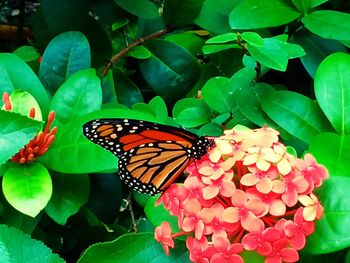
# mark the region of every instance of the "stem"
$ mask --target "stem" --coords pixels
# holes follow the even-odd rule
[[[114,64],[120,59],[128,53],[133,47],[141,45],[144,41],[151,39],[156,39],[154,38],[160,37],[171,31],[167,28],[164,29],[160,30],[144,37],[136,39],[133,43],[130,44],[125,48],[118,53],[112,57],[105,67],[102,72],[102,75],[105,76],[108,72],[109,70],[112,66]]]

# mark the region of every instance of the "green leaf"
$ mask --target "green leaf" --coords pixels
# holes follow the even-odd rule
[[[56,222],[61,225],[66,224],[68,217],[78,212],[81,206],[88,201],[90,187],[89,178],[86,174],[58,174],[53,177],[53,193],[51,198],[45,209],[46,213]]]
[[[34,120],[41,121],[42,121],[42,116],[40,107],[34,97],[29,93],[18,89],[19,90],[15,90],[10,96],[10,99],[12,107],[11,112],[19,113],[20,114],[24,116],[29,116],[30,111],[33,107],[35,111],[35,115]]]
[[[155,117],[156,115],[157,122],[166,122],[166,121],[168,117],[168,113],[166,105],[164,101],[160,96],[155,96],[157,97],[152,98],[149,104],[154,113]]]
[[[125,74],[125,73],[118,69],[114,70],[114,82],[116,93],[118,100],[118,102],[127,106],[130,107],[134,104],[138,102],[142,102],[144,100],[140,90]]]
[[[300,31],[292,36],[292,41],[302,46],[306,53],[306,55],[300,58],[303,65],[311,77],[314,78],[317,68],[323,59],[329,55],[338,51],[343,52],[347,52],[346,48],[341,44],[337,41],[323,38],[313,34],[308,31]]]
[[[87,19],[89,14],[90,4],[83,0],[77,0],[73,1],[67,0],[55,1],[45,0],[41,0],[40,5],[41,10],[47,24],[51,31],[57,34],[65,31],[80,30],[85,23]]]
[[[0,165],[4,164],[8,160],[27,144],[41,130],[42,123],[16,113],[0,110]]]
[[[212,33],[216,34],[220,34],[227,33],[232,31],[229,24],[229,15],[232,9],[238,5],[243,0],[221,0],[219,5],[217,0],[205,0],[202,7],[201,11],[198,17],[195,21],[195,23],[204,29]]]
[[[89,68],[91,61],[90,48],[89,43],[84,35],[79,32],[65,32],[52,39],[48,45],[43,55],[39,71],[39,77],[41,81],[48,90],[54,93],[63,82],[72,75],[79,70]]]
[[[294,4],[297,9],[305,15],[308,13],[311,8],[311,0],[291,0],[293,4]]]
[[[313,138],[310,142],[309,151],[316,157],[317,161],[321,163],[326,166],[331,176],[349,176],[349,170],[350,158],[349,154],[350,148],[350,136],[341,136],[337,134],[333,133],[322,133]]]
[[[127,55],[131,57],[133,57],[139,59],[146,59],[151,57],[152,55],[152,53],[146,48],[142,46],[135,46],[129,51]]]
[[[320,106],[335,129],[340,134],[350,134],[350,114],[348,110],[350,106],[350,55],[343,53],[334,53],[321,62],[315,76],[315,94]]]
[[[155,121],[155,118],[151,115],[126,109],[105,109],[96,111],[83,116],[57,130],[55,141],[46,154],[41,157],[40,161],[44,163],[47,168],[63,173],[89,173],[107,171],[116,171],[117,165],[117,158],[110,152],[88,140],[82,133],[82,128],[83,124],[93,119],[106,118],[120,118],[143,119],[149,121]]]
[[[180,99],[174,106],[173,111],[173,116],[177,123],[178,123],[182,126],[189,128],[193,128],[209,122],[210,118],[209,109],[207,105],[202,101],[191,98]]]
[[[305,52],[299,45],[287,43],[281,40],[276,37],[272,38],[267,38],[263,39],[258,37],[256,33],[249,33],[248,38],[247,35],[248,33],[243,33],[242,36],[246,38],[247,44],[247,49],[252,57],[262,64],[271,68],[282,71],[285,71],[288,63],[288,59],[299,57],[305,55]]]
[[[174,26],[184,26],[192,23],[198,16],[201,10],[203,4],[203,0],[164,0],[163,15],[165,23]]]
[[[258,125],[261,126],[268,123],[271,127],[271,120],[262,109],[260,101],[262,97],[269,96],[269,94],[274,93],[275,89],[271,86],[265,83],[261,82],[254,85],[246,86],[246,85],[239,87],[239,89],[235,91],[234,97],[237,104],[240,110],[249,120]]]
[[[318,10],[320,11],[315,11],[306,16],[302,18],[302,22],[304,23],[305,27],[313,33],[318,35],[322,37],[337,40],[345,40],[350,41],[350,14],[331,10]]]
[[[200,75],[200,68],[195,57],[190,54],[187,50],[168,41],[158,39],[160,40],[149,40],[144,44],[153,55],[151,58],[139,61],[140,69],[144,78],[151,87],[153,89],[160,95],[166,98],[170,98],[173,100],[177,99],[183,96],[188,92],[198,79]]]
[[[272,27],[283,25],[289,23],[293,21],[299,17],[300,13],[290,6],[283,0],[271,0],[267,1],[263,0],[244,0],[235,8],[231,11],[229,18],[230,25],[232,29],[250,29]]]
[[[23,165],[16,167],[9,167],[6,171],[3,177],[2,187],[5,198],[11,205],[19,211],[31,217],[36,217],[42,209],[44,209],[51,197],[52,193],[52,183],[50,175],[47,169],[39,163],[35,163],[31,164]]]
[[[193,55],[195,56],[199,53],[201,53],[202,47],[203,46],[205,41],[199,36],[194,33],[186,32],[182,33],[176,33],[170,34],[165,36],[165,40],[167,40],[186,49],[188,51]]]
[[[157,195],[157,196],[149,198],[144,209],[146,216],[150,221],[152,225],[156,227],[161,225],[162,222],[169,222],[170,225],[172,229],[172,232],[179,232],[181,231],[178,226],[178,218],[175,216],[171,215],[169,211],[165,208],[163,204],[157,205],[155,204],[158,199],[161,195]]]
[[[131,0],[133,1],[127,0],[114,0],[117,5],[133,15],[144,18],[151,19],[159,17],[159,15],[157,7],[151,1],[145,0]]]
[[[280,91],[271,94],[269,97],[262,98],[262,106],[264,110],[269,116],[276,123],[291,134],[303,141],[309,143],[314,136],[322,132],[331,131],[331,128],[328,121],[323,114],[317,103],[309,98],[297,93],[288,91]]]
[[[97,262],[101,263],[114,262],[120,262],[137,263],[141,262],[160,263],[168,262],[171,263],[180,263],[189,262],[187,250],[183,242],[177,242],[174,249],[171,250],[170,256],[166,256],[162,247],[154,238],[154,233],[131,233],[123,235],[115,240],[110,242],[100,243],[95,244],[89,247],[79,259],[77,263],[84,263]]]
[[[238,40],[237,39],[237,34],[235,33],[229,32],[231,33],[227,33],[213,37],[209,39],[204,43],[208,44],[218,44],[225,43]]]
[[[341,250],[350,246],[350,242],[348,230],[346,226],[350,223],[350,201],[348,191],[350,184],[350,178],[341,176],[333,176],[326,180],[322,188],[318,192],[319,200],[321,200],[324,210],[324,214],[321,220],[316,222],[315,231],[307,240],[307,245],[305,249],[306,252],[314,254],[322,254]]]
[[[28,235],[14,228],[10,228],[5,225],[0,225],[0,262],[6,263],[17,262],[24,262],[39,263],[44,262],[57,263],[61,263],[66,262],[62,259],[57,255],[53,253],[50,248],[46,247],[41,241],[34,240]]]
[[[47,92],[44,88],[40,81],[32,70],[25,62],[15,55],[7,53],[0,53],[0,95],[4,92],[12,93],[16,89],[20,89],[29,92],[36,100],[40,106],[43,116],[47,116],[49,107],[50,100],[49,96]]]
[[[67,79],[56,92],[52,99],[51,105],[50,109],[56,112],[56,116],[54,121],[53,126],[60,126],[76,119],[77,118],[86,114],[100,109],[102,102],[102,91],[100,81],[96,74],[94,69],[85,69],[77,72]]]
[[[207,104],[211,108],[219,113],[223,113],[231,111],[235,105],[234,96],[234,90],[231,90],[230,81],[229,79],[222,77],[214,77],[209,80],[202,88],[202,95],[203,99]]]
[[[101,81],[102,95],[103,96],[102,101],[103,104],[110,103],[116,103],[118,102],[117,99],[114,84],[114,79],[112,70],[109,70],[106,75],[101,77]]]
[[[36,61],[39,59],[40,55],[37,51],[33,46],[21,46],[13,51],[13,53],[27,63],[32,61]]]
[[[222,44],[218,45],[207,45],[203,46],[203,52],[206,56],[207,55],[220,52],[226,50],[234,48],[238,48],[239,46],[236,44]]]

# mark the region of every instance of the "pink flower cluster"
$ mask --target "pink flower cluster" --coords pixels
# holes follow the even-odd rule
[[[162,194],[157,203],[164,203],[165,208],[169,210],[171,214],[177,216],[179,228],[184,231],[173,234],[168,222],[163,222],[161,226],[157,227],[155,233],[156,240],[162,244],[167,254],[174,245],[173,238],[182,235],[187,235],[186,244],[189,250],[191,261],[216,263],[231,262],[244,262],[240,252],[247,251],[255,251],[265,258],[265,263],[296,262],[299,258],[298,251],[306,245],[306,237],[313,233],[315,225],[314,221],[321,218],[323,214],[323,208],[313,192],[329,176],[325,167],[317,163],[312,154],[305,154],[304,158],[300,159],[288,153],[285,146],[279,142],[279,133],[271,128],[265,127],[256,130],[245,129],[240,131],[234,130],[226,131],[224,136],[215,139],[216,145],[201,160],[193,162],[187,167],[188,176],[183,184],[173,184]]]

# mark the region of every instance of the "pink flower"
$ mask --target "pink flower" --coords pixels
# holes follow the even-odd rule
[[[286,262],[296,262],[299,258],[298,251],[305,246],[307,237],[314,231],[314,221],[322,217],[323,208],[313,192],[316,187],[321,185],[323,180],[327,178],[328,174],[324,167],[318,164],[312,156],[305,155],[305,160],[301,160],[287,153],[285,146],[278,141],[278,132],[267,127],[261,129],[237,131],[225,131],[225,135],[216,139],[216,145],[201,159],[190,164],[187,169],[188,176],[183,184],[175,184],[169,187],[161,196],[157,203],[163,202],[165,207],[172,214],[178,217],[178,223],[183,232],[173,234],[166,228],[160,232],[157,227],[158,238],[163,245],[166,252],[172,244],[169,238],[173,238],[181,235],[187,235],[186,244],[189,251],[191,261],[203,263],[244,262],[240,252],[255,251],[265,258],[265,263]]]
[[[160,226],[155,229],[155,239],[162,244],[164,250],[167,256],[168,254],[169,256],[169,247],[173,248],[174,246],[174,241],[171,236],[171,228],[169,223],[167,222],[163,222]]]

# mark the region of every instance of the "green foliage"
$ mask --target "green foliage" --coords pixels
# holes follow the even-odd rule
[[[31,239],[29,235],[25,234],[22,232],[13,228],[10,228],[5,225],[0,225],[0,261],[5,263],[16,262],[21,262],[25,259],[30,259],[32,263],[46,262],[57,263],[61,263],[65,261],[56,254],[53,254],[51,250],[41,242],[36,240]]]
[[[9,93],[12,106],[11,111],[0,110],[0,178],[2,185],[0,197],[0,221],[6,225],[0,225],[0,261],[64,262],[35,239],[40,239],[69,262],[190,262],[183,236],[178,239],[170,257],[165,256],[162,247],[154,239],[154,233],[130,233],[135,230],[139,232],[151,231],[163,221],[170,221],[174,232],[178,229],[177,221],[161,205],[155,206],[156,199],[133,193],[115,176],[118,160],[113,154],[87,140],[82,134],[82,125],[88,121],[100,118],[123,118],[140,119],[189,129],[198,135],[217,136],[239,124],[254,128],[266,125],[278,130],[290,153],[300,155],[310,151],[328,170],[331,177],[319,191],[318,196],[325,209],[324,218],[316,224],[316,232],[307,239],[307,244],[301,255],[301,262],[349,261],[349,240],[346,226],[349,222],[349,198],[347,192],[350,174],[350,119],[349,115],[350,101],[350,21],[348,1],[306,0],[170,0],[151,1],[147,0],[57,1],[41,0],[38,9],[29,20],[19,20],[34,29],[24,46],[18,46],[19,42],[1,41],[0,66],[0,94]],[[58,127],[54,142],[41,157],[24,165],[8,161],[43,130],[50,110],[56,113],[52,126]],[[259,262],[263,259],[257,254],[243,252],[245,262]],[[31,234],[32,238],[6,226],[15,227]],[[34,107],[35,118],[27,117]]]

